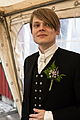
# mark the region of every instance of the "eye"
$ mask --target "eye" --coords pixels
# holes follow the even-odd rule
[[[37,28],[41,25],[39,23],[35,23],[34,22],[33,27]]]
[[[47,23],[44,23],[44,26],[49,27],[51,26]]]

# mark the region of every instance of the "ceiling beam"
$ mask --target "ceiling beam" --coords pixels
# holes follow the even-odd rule
[[[54,0],[56,1],[52,1],[44,3],[43,3],[29,7],[19,10],[14,11],[9,13],[3,13],[2,15],[5,17],[11,16],[16,14],[28,11],[42,7],[48,6],[54,4],[56,4],[60,2],[69,1],[67,0]]]

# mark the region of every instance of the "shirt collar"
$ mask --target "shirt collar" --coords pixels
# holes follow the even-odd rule
[[[39,51],[39,55],[43,57],[44,59],[50,56],[51,55],[53,55],[58,48],[57,44],[56,43],[54,44],[50,47],[43,52],[45,53],[41,53],[40,49]]]

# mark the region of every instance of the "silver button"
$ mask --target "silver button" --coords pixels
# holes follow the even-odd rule
[[[38,104],[34,104],[35,108],[37,105]]]
[[[42,92],[42,90],[39,90],[39,92]]]
[[[41,100],[41,97],[39,97],[39,100]]]
[[[36,88],[35,91],[36,92],[37,92]]]
[[[38,76],[39,75],[36,75],[36,79]]]
[[[42,82],[40,82],[40,85],[42,85]]]
[[[39,107],[41,107],[41,104],[39,104]]]
[[[36,99],[37,99],[37,97],[33,97]]]
[[[43,77],[42,73],[40,76],[41,77]]]
[[[39,82],[35,82],[36,86],[38,83]]]

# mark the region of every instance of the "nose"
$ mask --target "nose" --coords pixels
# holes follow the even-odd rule
[[[43,23],[41,23],[39,29],[43,31],[45,30],[45,27]]]

